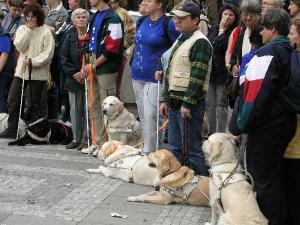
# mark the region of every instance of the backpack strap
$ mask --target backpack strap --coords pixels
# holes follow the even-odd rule
[[[166,40],[169,46],[172,46],[173,43],[169,37],[168,33],[168,29],[169,23],[171,19],[169,16],[166,16],[163,22],[163,29],[165,42]],[[138,29],[144,21],[148,16],[143,16],[139,18],[136,23],[136,30],[138,30]]]

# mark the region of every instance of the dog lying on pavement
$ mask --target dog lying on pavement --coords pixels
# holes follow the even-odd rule
[[[24,146],[27,144],[41,145],[48,144],[67,144],[71,142],[73,138],[71,128],[65,125],[61,122],[57,120],[49,120],[42,118],[28,125],[29,126],[25,129],[24,127],[24,134],[19,136],[21,137],[20,138],[14,141],[8,143],[8,145],[13,146],[11,145]]]
[[[186,204],[198,206],[209,206],[209,178],[201,176],[195,176],[194,171],[185,166],[181,166],[180,162],[176,158],[170,151],[166,150],[158,150],[148,155],[149,161],[149,165],[157,168],[161,179],[161,186],[159,191],[154,191],[144,194],[137,196],[132,196],[127,198],[128,201],[135,202],[139,202],[161,204],[165,205],[174,203],[181,204]]]
[[[211,208],[212,212],[211,221],[211,225],[267,225],[268,221],[261,212],[255,198],[255,195],[250,184],[246,180],[246,178],[242,172],[240,166],[236,167],[238,160],[238,148],[235,143],[234,137],[231,135],[223,133],[215,133],[206,140],[203,145],[203,149],[206,155],[208,155],[208,160],[211,167],[210,186]],[[235,168],[237,169],[235,173],[231,173]]]
[[[141,150],[132,147],[124,144],[118,141],[112,140],[114,141],[109,141],[104,144],[101,149],[98,153],[98,159],[103,160],[105,166],[100,165],[97,169],[87,169],[87,172],[92,173],[97,173],[105,175],[103,176],[119,179],[128,182],[133,182],[139,184],[150,186],[159,187],[160,183],[159,175],[157,169],[149,166],[149,161],[147,155],[141,155]]]

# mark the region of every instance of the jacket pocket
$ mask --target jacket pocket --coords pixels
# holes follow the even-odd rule
[[[174,72],[174,76],[173,85],[176,87],[187,88],[189,84],[189,81],[190,73],[186,72]]]

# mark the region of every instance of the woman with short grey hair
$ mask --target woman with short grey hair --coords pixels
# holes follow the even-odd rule
[[[72,124],[73,140],[70,144],[65,147],[68,149],[72,149],[76,148],[80,150],[86,146],[86,135],[84,109],[84,80],[81,72],[83,51],[82,50],[86,40],[86,35],[85,37],[89,17],[89,13],[85,10],[80,7],[72,12],[71,19],[74,25],[68,32],[65,37],[62,44],[60,55],[61,59],[61,63],[64,74],[66,74],[66,79],[62,87],[69,93],[70,113],[71,120]]]
[[[71,20],[73,23],[74,25],[75,23],[75,19],[79,16],[85,14],[87,21],[89,21],[89,12],[87,10],[80,8],[78,8],[74,10],[71,15]]]

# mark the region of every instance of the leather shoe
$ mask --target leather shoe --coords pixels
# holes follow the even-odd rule
[[[83,149],[88,147],[88,145],[84,143],[81,143],[76,149],[80,151]]]
[[[77,148],[80,144],[81,143],[72,142],[66,146],[66,149],[73,149]]]
[[[0,134],[0,138],[16,139],[17,134],[16,130],[10,129],[8,128],[1,133],[3,134]]]

